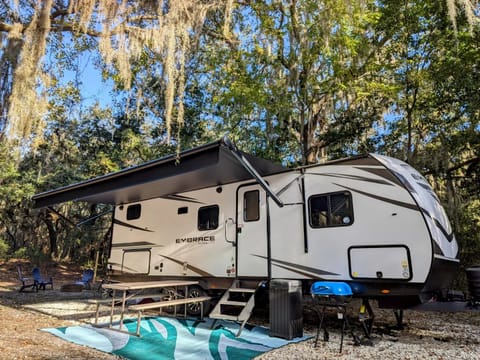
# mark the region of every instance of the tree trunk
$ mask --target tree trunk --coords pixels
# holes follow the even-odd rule
[[[57,244],[57,232],[55,226],[52,221],[52,219],[49,213],[47,213],[44,220],[48,230],[49,240],[49,254],[51,258],[56,257],[58,253]]]

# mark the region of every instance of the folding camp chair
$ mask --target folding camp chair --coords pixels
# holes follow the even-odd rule
[[[76,282],[76,284],[81,284],[87,289],[91,289],[91,283],[93,279],[94,275],[94,273],[92,269],[87,269],[83,271],[81,280]]]
[[[42,276],[39,268],[35,267],[32,271],[32,275],[35,283],[38,289],[46,290],[46,285],[50,285],[52,290],[53,288],[53,281],[52,277],[47,278],[49,279],[44,279]]]
[[[19,278],[19,279],[22,284],[21,289],[20,287],[19,292],[22,292],[24,289],[32,287],[35,291],[38,291],[38,288],[36,283],[33,279],[31,280],[30,278],[24,277],[20,266],[17,266],[17,270]]]

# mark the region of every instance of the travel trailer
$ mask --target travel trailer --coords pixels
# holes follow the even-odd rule
[[[219,141],[83,182],[35,195],[33,199],[36,207],[49,207],[70,200],[114,205],[109,264],[112,273],[141,279],[180,278],[198,279],[203,291],[229,288],[234,280],[266,281],[273,279],[301,280],[305,289],[318,280],[339,281],[349,283],[356,297],[378,300],[380,305],[400,309],[427,301],[449,286],[459,264],[457,243],[446,215],[437,197],[423,176],[405,162],[385,156],[373,154],[320,164],[290,169],[239,151],[227,138]]]

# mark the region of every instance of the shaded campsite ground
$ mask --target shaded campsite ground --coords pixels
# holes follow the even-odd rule
[[[37,294],[29,289],[19,294],[20,283],[17,273],[17,265],[21,265],[26,277],[30,275],[31,265],[24,261],[12,260],[8,262],[0,264],[0,350],[0,359],[118,359],[118,357],[97,351],[89,348],[68,343],[47,333],[39,330],[43,328],[65,326],[77,323],[72,316],[71,320],[60,314],[60,311],[42,311],[42,308],[51,308],[51,304],[57,301],[78,298],[79,293],[63,293],[59,291],[61,285],[70,283],[80,278],[81,271],[80,267],[73,265],[67,265],[49,266],[48,271],[54,280],[54,290],[39,291]],[[58,313],[57,317],[48,313],[49,312]]]
[[[118,357],[64,341],[40,330],[41,328],[68,326],[90,321],[93,311],[85,303],[86,298],[98,296],[95,291],[69,292],[60,292],[60,286],[79,280],[82,270],[80,266],[60,264],[48,268],[49,275],[54,278],[54,290],[41,290],[37,293],[31,291],[19,293],[20,282],[17,273],[17,265],[21,265],[27,275],[31,270],[31,265],[23,261],[13,260],[0,264],[0,350],[0,359],[118,359]],[[269,352],[259,357],[261,359],[344,359],[352,358],[363,359],[461,359],[480,359],[480,313],[429,313],[407,312],[405,316],[406,329],[399,331],[389,331],[389,325],[395,324],[392,312],[376,309],[376,320],[374,346],[353,347],[350,337],[346,337],[343,353],[338,355],[339,329],[333,312],[327,319],[331,334],[329,343],[321,343],[317,349],[313,348],[314,339]],[[307,307],[305,313],[305,332],[314,334],[317,315]],[[268,312],[257,311],[251,322],[268,326]],[[350,311],[355,321],[354,311],[358,311],[358,306],[354,302]],[[361,335],[360,329],[356,328],[357,335]]]

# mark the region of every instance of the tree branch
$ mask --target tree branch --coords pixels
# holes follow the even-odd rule
[[[474,157],[474,158],[464,161],[446,170],[445,173],[449,174],[450,173],[460,169],[468,165],[474,164],[476,163],[480,163],[480,157]],[[435,173],[436,172],[432,170],[425,173],[423,174],[426,175],[434,175]]]
[[[460,163],[446,170],[447,173],[450,173],[466,166],[471,164],[480,162],[480,157],[477,157],[470,159]]]
[[[51,23],[51,27],[50,31],[53,32],[70,32],[74,33],[79,32],[79,30],[75,28],[73,24],[72,23],[68,23],[57,21],[59,22],[55,21]],[[88,35],[93,37],[97,37],[101,36],[101,32],[96,31],[91,29],[88,29],[80,31],[83,34]],[[115,34],[112,31],[111,34]]]
[[[11,31],[12,27],[12,25],[2,22],[0,22],[0,32],[7,32]]]

